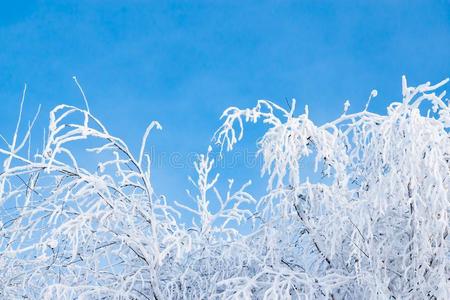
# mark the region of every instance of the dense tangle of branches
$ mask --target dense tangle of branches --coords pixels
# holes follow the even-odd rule
[[[49,127],[41,152],[30,156],[29,144],[32,122],[24,137],[19,137],[20,117],[13,139],[0,149],[0,157],[3,161],[0,178],[0,299],[358,299],[450,299],[450,244],[448,235],[450,216],[450,107],[444,93],[435,94],[446,82],[409,87],[403,77],[403,100],[388,105],[386,115],[368,111],[369,103],[362,112],[349,113],[349,103],[345,102],[343,114],[334,120],[319,126],[309,119],[307,106],[302,114],[295,114],[295,100],[288,110],[270,101],[261,100],[251,109],[228,108],[223,115],[223,124],[214,135],[215,144],[226,154],[242,138],[246,122],[263,122],[268,128],[257,144],[264,163],[261,171],[267,178],[267,191],[264,197],[256,200],[246,189],[250,182],[236,188],[232,179],[226,191],[219,191],[210,147],[195,163],[196,178],[192,179],[193,189],[184,203],[171,202],[156,194],[151,182],[151,162],[145,150],[147,139],[152,129],[161,127],[153,121],[145,132],[139,153],[133,153],[122,139],[113,136],[89,110],[61,104],[51,111]],[[83,153],[78,149],[89,140],[98,163],[95,167],[83,165]],[[305,180],[303,160],[306,156],[314,158],[316,175]],[[191,224],[183,224],[179,218],[184,212],[196,216]],[[244,234],[238,227],[243,223],[252,230]]]

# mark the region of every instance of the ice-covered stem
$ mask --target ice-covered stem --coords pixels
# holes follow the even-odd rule
[[[206,155],[202,154],[199,157],[198,161],[194,163],[195,169],[198,175],[197,183],[193,182],[198,189],[199,193],[196,197],[197,203],[197,207],[200,218],[201,230],[201,234],[208,234],[211,229],[211,223],[213,219],[212,213],[210,212],[209,205],[210,204],[207,197],[207,192],[213,188],[217,181],[219,177],[218,173],[210,180],[208,178],[214,163],[214,159],[210,159],[209,155],[211,151],[211,147],[209,147]]]
[[[39,114],[41,106],[39,106],[35,115],[32,121],[29,125],[27,130],[20,144],[17,144],[18,140],[19,131],[22,119],[23,107],[26,95],[27,85],[25,85],[22,94],[18,119],[12,140],[11,145],[4,139],[3,139],[9,148],[6,150],[0,148],[0,154],[4,154],[8,156],[3,163],[3,169],[8,171],[14,158],[16,158],[18,153],[22,150],[24,146],[26,146],[31,136],[31,132],[35,122]],[[0,202],[3,197],[5,182],[6,178],[2,178],[0,181]]]
[[[238,234],[236,226],[243,222],[246,218],[252,214],[250,210],[241,208],[245,204],[256,203],[256,200],[248,193],[244,190],[252,183],[247,181],[237,192],[232,192],[233,184],[234,180],[229,180],[228,189],[224,197],[215,186],[219,178],[219,173],[217,173],[210,178],[214,163],[214,159],[210,158],[212,148],[210,145],[206,154],[200,154],[197,161],[194,164],[197,175],[197,182],[189,178],[194,187],[198,190],[198,194],[194,198],[188,190],[188,194],[196,205],[195,209],[180,203],[176,202],[179,207],[189,211],[199,218],[200,223],[198,230],[202,236],[208,236],[212,233],[217,233],[226,234],[229,238]],[[212,197],[216,201],[214,209],[210,207]]]

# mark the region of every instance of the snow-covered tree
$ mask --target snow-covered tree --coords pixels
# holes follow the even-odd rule
[[[386,115],[369,112],[369,101],[378,94],[373,90],[364,111],[349,113],[350,104],[346,101],[341,117],[319,126],[309,118],[307,105],[301,114],[295,114],[295,99],[289,109],[262,99],[251,109],[228,108],[223,115],[224,123],[214,135],[214,140],[224,156],[243,138],[245,122],[262,122],[269,128],[257,143],[263,160],[262,173],[267,179],[266,195],[258,200],[246,191],[250,181],[235,189],[234,180],[229,180],[227,191],[219,190],[210,146],[195,164],[196,177],[191,179],[193,188],[182,203],[170,201],[156,193],[151,183],[150,159],[144,148],[152,128],[160,128],[159,123],[153,121],[144,133],[139,153],[133,153],[123,140],[112,135],[90,111],[88,105],[83,109],[66,105],[59,105],[51,111],[49,128],[41,151],[31,157],[29,142],[34,121],[20,139],[20,116],[13,139],[0,149],[3,160],[0,182],[0,298],[63,299],[450,299],[450,243],[448,235],[450,219],[450,108],[444,92],[435,94],[448,80],[432,85],[428,83],[409,88],[403,77],[403,100],[388,105]],[[93,166],[86,162],[80,149],[88,144],[98,164]],[[194,216],[192,223],[184,224],[179,217],[183,212]],[[312,171],[304,161],[307,157],[315,162]],[[239,230],[242,223],[252,230]]]

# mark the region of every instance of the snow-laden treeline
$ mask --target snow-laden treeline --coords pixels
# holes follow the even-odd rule
[[[145,148],[151,130],[161,126],[156,122],[151,123],[143,136],[141,150],[134,154],[123,140],[110,134],[87,106],[83,109],[66,105],[57,106],[50,112],[50,122],[42,151],[32,156],[28,148],[32,122],[25,136],[19,136],[20,117],[12,142],[5,140],[0,152],[3,162],[0,175],[0,299],[355,299],[450,299],[450,243],[448,235],[450,216],[450,107],[444,93],[437,92],[446,82],[409,87],[403,77],[403,100],[389,104],[385,115],[369,112],[369,103],[362,112],[348,114],[349,102],[345,103],[342,116],[319,127],[309,119],[307,106],[301,114],[295,114],[295,100],[288,110],[270,101],[260,100],[253,109],[228,108],[223,115],[223,124],[214,135],[215,144],[226,155],[242,137],[245,123],[263,122],[268,128],[257,144],[264,163],[262,171],[267,179],[267,193],[260,200],[245,191],[250,182],[238,187],[231,179],[227,191],[216,188],[219,177],[214,173],[210,147],[195,163],[197,174],[192,180],[193,188],[186,202],[169,205],[165,198],[156,194],[151,182],[151,162]],[[99,161],[97,166],[84,166],[79,148],[87,140],[96,145],[92,149]],[[314,157],[317,180],[302,180],[303,157]],[[184,213],[195,214],[193,224],[181,224],[179,216]],[[237,226],[244,222],[252,230],[244,234]]]

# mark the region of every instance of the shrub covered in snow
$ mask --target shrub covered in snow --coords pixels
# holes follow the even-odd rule
[[[225,156],[243,136],[245,122],[263,122],[268,128],[257,144],[264,162],[262,170],[267,179],[267,191],[264,197],[256,199],[246,191],[249,182],[237,188],[231,179],[225,192],[217,189],[218,175],[214,174],[210,148],[195,163],[197,175],[192,181],[194,191],[189,194],[191,201],[169,205],[164,197],[156,195],[151,182],[151,163],[145,149],[147,139],[152,129],[161,127],[153,121],[145,132],[139,153],[133,153],[122,139],[113,136],[88,108],[60,105],[51,110],[49,128],[42,151],[32,157],[27,150],[32,124],[23,138],[18,137],[20,118],[13,140],[0,150],[3,160],[0,182],[0,299],[67,299],[450,299],[450,244],[448,235],[450,216],[450,108],[444,92],[436,95],[437,90],[447,82],[408,87],[403,77],[403,100],[389,104],[385,116],[370,112],[367,105],[363,111],[350,114],[348,101],[340,118],[319,126],[309,119],[307,106],[302,114],[295,114],[295,100],[289,110],[269,101],[261,100],[251,109],[228,108],[223,115],[224,122],[213,138]],[[76,144],[86,140],[96,145],[88,150],[97,154],[98,166],[84,166]],[[302,179],[305,168],[302,158],[314,157],[317,179]],[[186,212],[196,215],[191,225],[180,222],[179,215]],[[244,234],[237,226],[246,222],[252,230]]]

